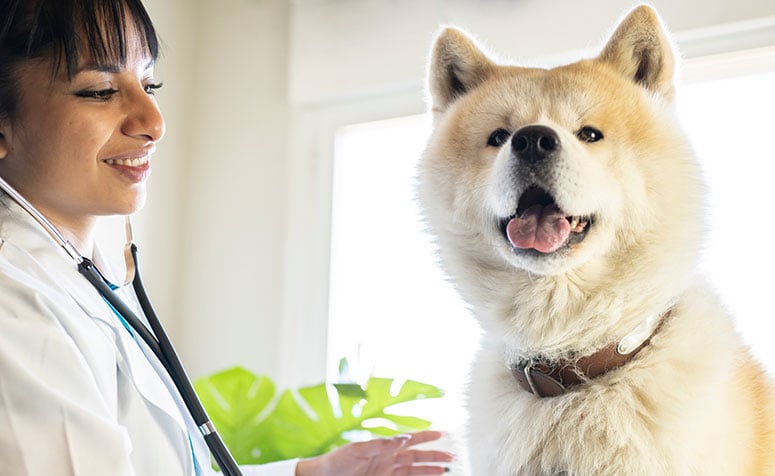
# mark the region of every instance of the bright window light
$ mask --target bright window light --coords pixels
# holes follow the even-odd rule
[[[414,180],[417,164],[430,131],[430,118],[424,115],[347,126],[337,134],[335,154],[328,351],[329,380],[337,380],[338,360],[347,356],[351,365],[351,377],[360,382],[370,375],[413,379],[440,386],[448,393],[441,401],[425,402],[421,410],[437,427],[455,431],[464,421],[460,393],[466,381],[470,362],[478,343],[479,328],[437,266],[429,238],[423,231],[414,194]],[[710,193],[709,210],[704,212],[710,226],[702,267],[737,321],[738,329],[770,369],[775,369],[775,348],[768,344],[775,329],[774,314],[768,300],[773,280],[766,276],[775,266],[775,247],[769,245],[775,234],[775,223],[768,210],[773,203],[769,188],[775,175],[775,151],[765,147],[775,119],[775,73],[686,85],[679,90],[679,113],[701,160]]]
[[[721,296],[729,312],[735,317],[738,330],[753,349],[755,354],[771,371],[775,371],[775,347],[770,343],[775,331],[775,316],[769,296],[773,291],[773,280],[770,274],[775,265],[775,248],[771,244],[775,231],[775,222],[769,214],[774,203],[771,188],[775,179],[775,150],[767,145],[775,123],[775,72],[689,84],[678,91],[678,110],[702,165],[709,194],[706,215],[709,227],[702,268],[711,283]]]
[[[465,381],[470,359],[478,341],[479,328],[436,265],[430,238],[423,232],[415,199],[414,180],[416,166],[430,131],[430,121],[425,115],[345,127],[337,136],[335,152],[328,355],[329,378],[336,381],[339,358],[348,357],[352,377],[361,383],[370,374],[382,377],[416,380],[442,387],[447,393],[442,401],[420,402],[421,414],[448,429],[464,421],[458,391]]]

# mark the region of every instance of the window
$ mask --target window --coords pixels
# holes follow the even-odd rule
[[[329,378],[335,379],[338,360],[346,355],[355,369],[353,377],[363,379],[370,373],[381,376],[417,379],[446,388],[448,396],[421,409],[441,428],[453,430],[464,421],[459,393],[466,379],[470,360],[478,341],[479,330],[462,303],[436,267],[428,237],[423,233],[413,195],[415,168],[430,130],[429,117],[422,115],[348,126],[338,132],[335,152],[328,359]],[[768,301],[773,283],[768,271],[775,268],[775,248],[769,244],[775,235],[775,223],[770,214],[774,202],[768,189],[775,175],[775,152],[768,142],[775,120],[775,73],[769,73],[687,84],[679,90],[679,113],[699,155],[710,193],[707,218],[710,228],[702,266],[736,320],[739,330],[769,368],[775,370],[775,349],[768,343],[775,330],[775,315]]]
[[[371,374],[376,376],[413,379],[439,386],[448,391],[442,402],[419,402],[423,414],[448,428],[463,422],[459,390],[468,371],[470,357],[476,348],[479,331],[477,325],[435,264],[432,245],[428,236],[423,232],[414,198],[414,177],[416,164],[430,132],[429,117],[422,115],[345,127],[337,136],[335,152],[328,356],[329,379],[336,380],[339,359],[346,356],[350,363],[352,377],[361,382]]]
[[[738,330],[769,369],[775,371],[775,349],[770,342],[775,329],[775,314],[768,302],[773,289],[773,280],[769,273],[775,266],[775,249],[769,244],[775,234],[775,223],[769,217],[769,210],[775,203],[770,190],[775,173],[775,150],[768,148],[767,143],[775,123],[775,72],[689,84],[679,91],[679,113],[700,159],[709,193],[706,219],[709,229],[702,267],[711,284],[717,289],[729,311],[735,317]]]

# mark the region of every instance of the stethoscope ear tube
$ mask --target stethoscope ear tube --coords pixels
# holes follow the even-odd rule
[[[192,384],[163,327],[151,305],[142,283],[137,262],[137,247],[132,243],[132,255],[135,266],[133,285],[141,306],[148,320],[155,337],[135,314],[115,293],[107,284],[103,277],[91,261],[85,258],[78,264],[78,270],[121,315],[140,336],[159,359],[172,379],[183,400],[204,438],[217,464],[225,476],[242,476],[241,471],[209,419],[195,392]]]

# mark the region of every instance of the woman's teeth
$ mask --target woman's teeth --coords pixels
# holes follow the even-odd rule
[[[123,159],[107,159],[105,162],[109,165],[119,165],[124,166],[137,167],[142,166],[148,163],[148,157],[141,157],[143,158]]]

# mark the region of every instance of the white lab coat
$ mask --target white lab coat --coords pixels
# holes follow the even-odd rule
[[[158,360],[126,330],[98,293],[78,272],[75,265],[41,227],[8,196],[0,191],[0,475],[28,476],[187,476],[213,474],[207,446]],[[296,460],[268,465],[243,467],[244,475],[293,476]],[[120,294],[142,316],[132,289],[123,289]],[[99,266],[100,256],[94,253]]]

